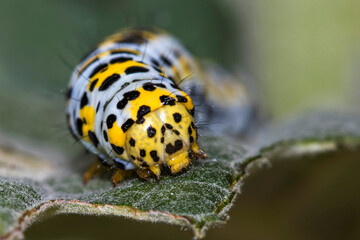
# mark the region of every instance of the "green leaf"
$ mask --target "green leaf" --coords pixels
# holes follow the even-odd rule
[[[308,115],[261,131],[254,142],[245,148],[241,147],[241,143],[231,139],[202,137],[201,144],[208,155],[208,159],[196,161],[183,173],[176,176],[165,175],[158,181],[147,182],[134,177],[121,183],[114,189],[107,174],[97,177],[84,187],[81,181],[81,170],[63,157],[56,155],[40,154],[36,155],[36,151],[14,149],[15,144],[9,144],[0,148],[0,185],[0,235],[8,239],[21,236],[24,229],[36,220],[63,213],[123,216],[139,220],[170,223],[188,227],[193,229],[196,239],[204,237],[206,230],[211,226],[225,223],[228,218],[228,212],[240,190],[240,186],[250,166],[265,159],[274,160],[287,156],[311,154],[356,146],[360,144],[360,116],[349,114],[320,113]],[[89,159],[75,159],[80,162],[88,163]]]

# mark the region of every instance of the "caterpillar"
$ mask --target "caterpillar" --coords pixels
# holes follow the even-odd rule
[[[203,119],[212,121],[229,113],[233,122],[227,120],[225,125],[232,125],[230,132],[238,132],[243,126],[237,127],[238,122],[244,117],[246,111],[236,111],[249,105],[244,90],[240,85],[226,84],[225,74],[220,74],[223,82],[219,83],[211,79],[219,79],[215,72],[205,70],[177,40],[162,30],[126,29],[107,38],[99,44],[77,65],[71,77],[67,93],[67,107],[66,114],[68,126],[73,137],[82,143],[86,149],[96,155],[99,161],[84,174],[84,182],[88,181],[95,173],[99,167],[97,164],[116,167],[112,180],[115,185],[126,177],[129,170],[135,170],[140,178],[147,179],[153,176],[159,178],[163,169],[169,169],[172,174],[176,174],[187,168],[191,161],[201,158],[205,158],[206,154],[197,145],[198,135],[195,119]],[[212,108],[206,110],[204,102],[216,105],[226,105],[218,108],[226,110],[214,115]],[[198,103],[202,111],[196,114],[193,99]],[[234,95],[240,92],[240,98]],[[228,126],[221,131],[225,132]],[[222,103],[218,104],[219,98]]]

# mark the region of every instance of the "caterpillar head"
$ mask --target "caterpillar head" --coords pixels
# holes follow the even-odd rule
[[[177,173],[188,166],[191,160],[201,157],[204,158],[206,155],[198,147],[196,142],[197,134],[196,128],[193,117],[188,111],[182,103],[176,102],[173,106],[165,105],[145,115],[143,123],[139,124],[134,124],[128,131],[126,135],[125,148],[129,157],[139,168],[138,173],[146,178],[151,172],[159,178],[161,171],[161,167],[165,165],[170,169],[173,174]]]

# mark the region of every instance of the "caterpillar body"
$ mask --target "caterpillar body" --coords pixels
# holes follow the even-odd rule
[[[226,103],[226,108],[218,109],[230,109],[231,116],[242,116],[235,121],[237,124],[244,114],[244,106],[248,106],[246,94],[242,88],[237,89],[232,85],[222,83],[220,87],[212,87],[213,91],[206,88],[218,84],[210,79],[219,79],[212,74],[206,74],[188,52],[177,40],[161,30],[151,30],[127,29],[111,36],[101,43],[89,54],[83,59],[72,74],[67,95],[67,121],[71,134],[84,145],[86,149],[95,154],[103,165],[115,165],[117,169],[112,179],[115,184],[124,178],[126,170],[136,169],[139,176],[146,179],[153,175],[159,178],[163,167],[170,169],[171,173],[175,174],[186,168],[192,160],[207,156],[197,145],[198,134],[194,118],[213,120],[220,116],[203,109],[196,115],[192,98],[212,104],[219,105],[218,99]],[[235,127],[230,131],[240,131],[243,126]],[[234,91],[241,94],[239,98],[231,95]],[[93,170],[88,170],[88,179],[93,174]],[[204,97],[208,91],[212,92],[210,97]],[[232,108],[243,109],[235,113]],[[199,78],[190,75],[197,72]],[[228,104],[225,99],[231,99]],[[223,111],[222,116],[227,112]]]

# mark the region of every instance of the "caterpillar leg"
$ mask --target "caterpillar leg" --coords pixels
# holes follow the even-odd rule
[[[160,166],[156,164],[156,165],[150,167],[150,171],[158,178],[156,179],[159,179],[161,174],[161,170]]]
[[[168,160],[167,164],[169,167],[172,173],[175,174],[179,172],[190,164],[190,160],[188,156],[188,152],[186,151],[184,151],[174,156],[169,160]]]
[[[200,149],[199,148],[197,144],[195,143],[194,143],[191,148],[191,159],[195,159],[195,160],[199,158],[204,159],[206,158],[206,154]]]
[[[83,184],[87,184],[92,178],[100,172],[104,171],[108,169],[109,168],[105,166],[98,160],[100,159],[96,159],[93,164],[91,164],[87,170],[85,172],[83,176]]]
[[[151,173],[150,169],[146,168],[138,168],[136,171],[138,176],[143,179],[149,181],[151,174]]]
[[[199,158],[203,158],[202,159],[206,158],[206,154],[201,150],[200,150],[198,146],[195,142],[192,146],[190,151],[183,151],[175,155],[169,160],[168,160],[167,164],[173,174],[175,174],[179,172],[185,168],[189,165],[191,160],[195,160]]]
[[[117,168],[114,172],[112,178],[112,182],[116,188],[116,186],[117,186],[119,182],[123,181],[127,178],[131,176],[132,172],[132,170],[124,170]]]
[[[157,164],[155,165],[150,167],[142,168],[138,168],[137,171],[138,176],[143,179],[149,181],[152,176],[154,175],[158,178],[156,179],[160,179],[161,171],[161,169],[159,165]]]

